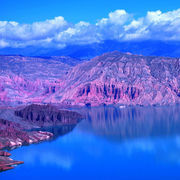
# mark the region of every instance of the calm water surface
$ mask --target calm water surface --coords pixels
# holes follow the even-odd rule
[[[0,180],[18,180],[22,179],[31,180],[43,178],[43,180],[50,179],[117,179],[167,179],[171,180],[176,179],[180,179],[180,106],[173,106],[169,107],[131,107],[122,109],[114,107],[101,107],[84,109],[83,111],[86,115],[86,120],[81,121],[76,127],[55,128],[56,137],[53,141],[22,147],[12,151],[12,158],[26,162],[13,170],[7,171],[0,174]]]

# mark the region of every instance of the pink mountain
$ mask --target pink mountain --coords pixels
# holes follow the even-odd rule
[[[39,65],[38,67],[39,72],[36,71],[36,80],[28,79],[27,81],[27,76],[21,73],[21,77],[14,72],[11,75],[7,74],[1,74],[0,81],[0,98],[2,104],[11,102],[11,104],[19,102],[24,104],[33,102],[44,103],[52,103],[84,106],[85,105],[97,106],[103,104],[145,105],[164,105],[178,103],[180,102],[180,58],[150,57],[139,55],[133,55],[129,53],[121,53],[115,50],[114,52],[106,53],[100,56],[96,57],[89,61],[73,66],[66,67],[66,71],[62,68],[56,69],[57,73],[52,71],[51,73],[60,75],[52,79],[50,73],[46,80],[39,75],[43,73]],[[48,64],[44,65],[42,63],[42,69],[49,68]],[[56,66],[56,61],[52,67]]]

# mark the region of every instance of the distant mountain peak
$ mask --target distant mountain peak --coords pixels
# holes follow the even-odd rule
[[[20,54],[24,56],[39,56],[43,57],[58,56],[67,56],[72,57],[76,59],[90,59],[94,57],[98,56],[106,52],[111,52],[115,50],[126,53],[126,52],[130,52],[133,54],[139,54],[151,56],[161,56],[176,57],[180,57],[180,41],[154,41],[150,40],[142,41],[125,41],[121,42],[116,40],[106,40],[100,43],[95,43],[84,45],[69,45],[62,49],[56,48],[50,47],[52,48],[48,48],[29,46],[25,48],[1,48],[0,50],[0,54],[5,55],[5,54],[10,55],[8,54],[15,55]]]

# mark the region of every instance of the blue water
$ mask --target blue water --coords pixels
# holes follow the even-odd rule
[[[57,134],[57,138],[52,141],[22,147],[11,151],[13,159],[24,161],[25,163],[16,167],[12,170],[7,171],[0,174],[0,179],[5,180],[14,180],[19,179],[33,180],[43,178],[43,180],[50,179],[100,179],[144,179],[142,180],[150,179],[170,179],[168,180],[180,179],[180,106],[171,106],[169,107],[142,107],[121,109],[114,107],[101,107],[84,109],[83,111],[86,115],[86,120],[82,121],[75,127],[62,136],[62,133]]]

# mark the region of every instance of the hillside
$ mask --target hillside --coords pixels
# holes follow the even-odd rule
[[[80,64],[71,69],[67,75],[65,80],[63,89],[53,94],[54,99],[60,99],[60,102],[69,104],[88,105],[112,104],[141,105],[167,104],[178,103],[180,99],[180,93],[179,89],[180,83],[180,59],[176,58],[154,57],[143,56],[137,55],[133,55],[129,53],[124,54],[116,51],[110,53],[106,53],[91,60],[91,61]]]
[[[61,62],[61,58],[59,56],[57,60],[50,58],[46,58],[29,57],[21,56],[15,55],[17,56],[0,56],[0,105],[19,104],[23,104],[28,102],[32,103],[33,102],[37,103],[42,101],[47,95],[55,92],[61,86],[63,78],[71,67],[68,63],[68,61],[72,62],[70,61],[75,60],[69,57],[63,57],[62,60],[66,59],[66,63]]]
[[[48,80],[52,79],[56,79],[61,77],[65,75],[65,74],[71,67],[71,65],[67,65],[70,63],[75,60],[75,59],[68,57],[45,58],[39,57],[29,57],[16,55],[12,55],[10,56],[0,56],[0,74],[10,73],[14,73],[16,75],[22,76],[28,79],[33,79],[31,80],[40,79],[48,79]]]

